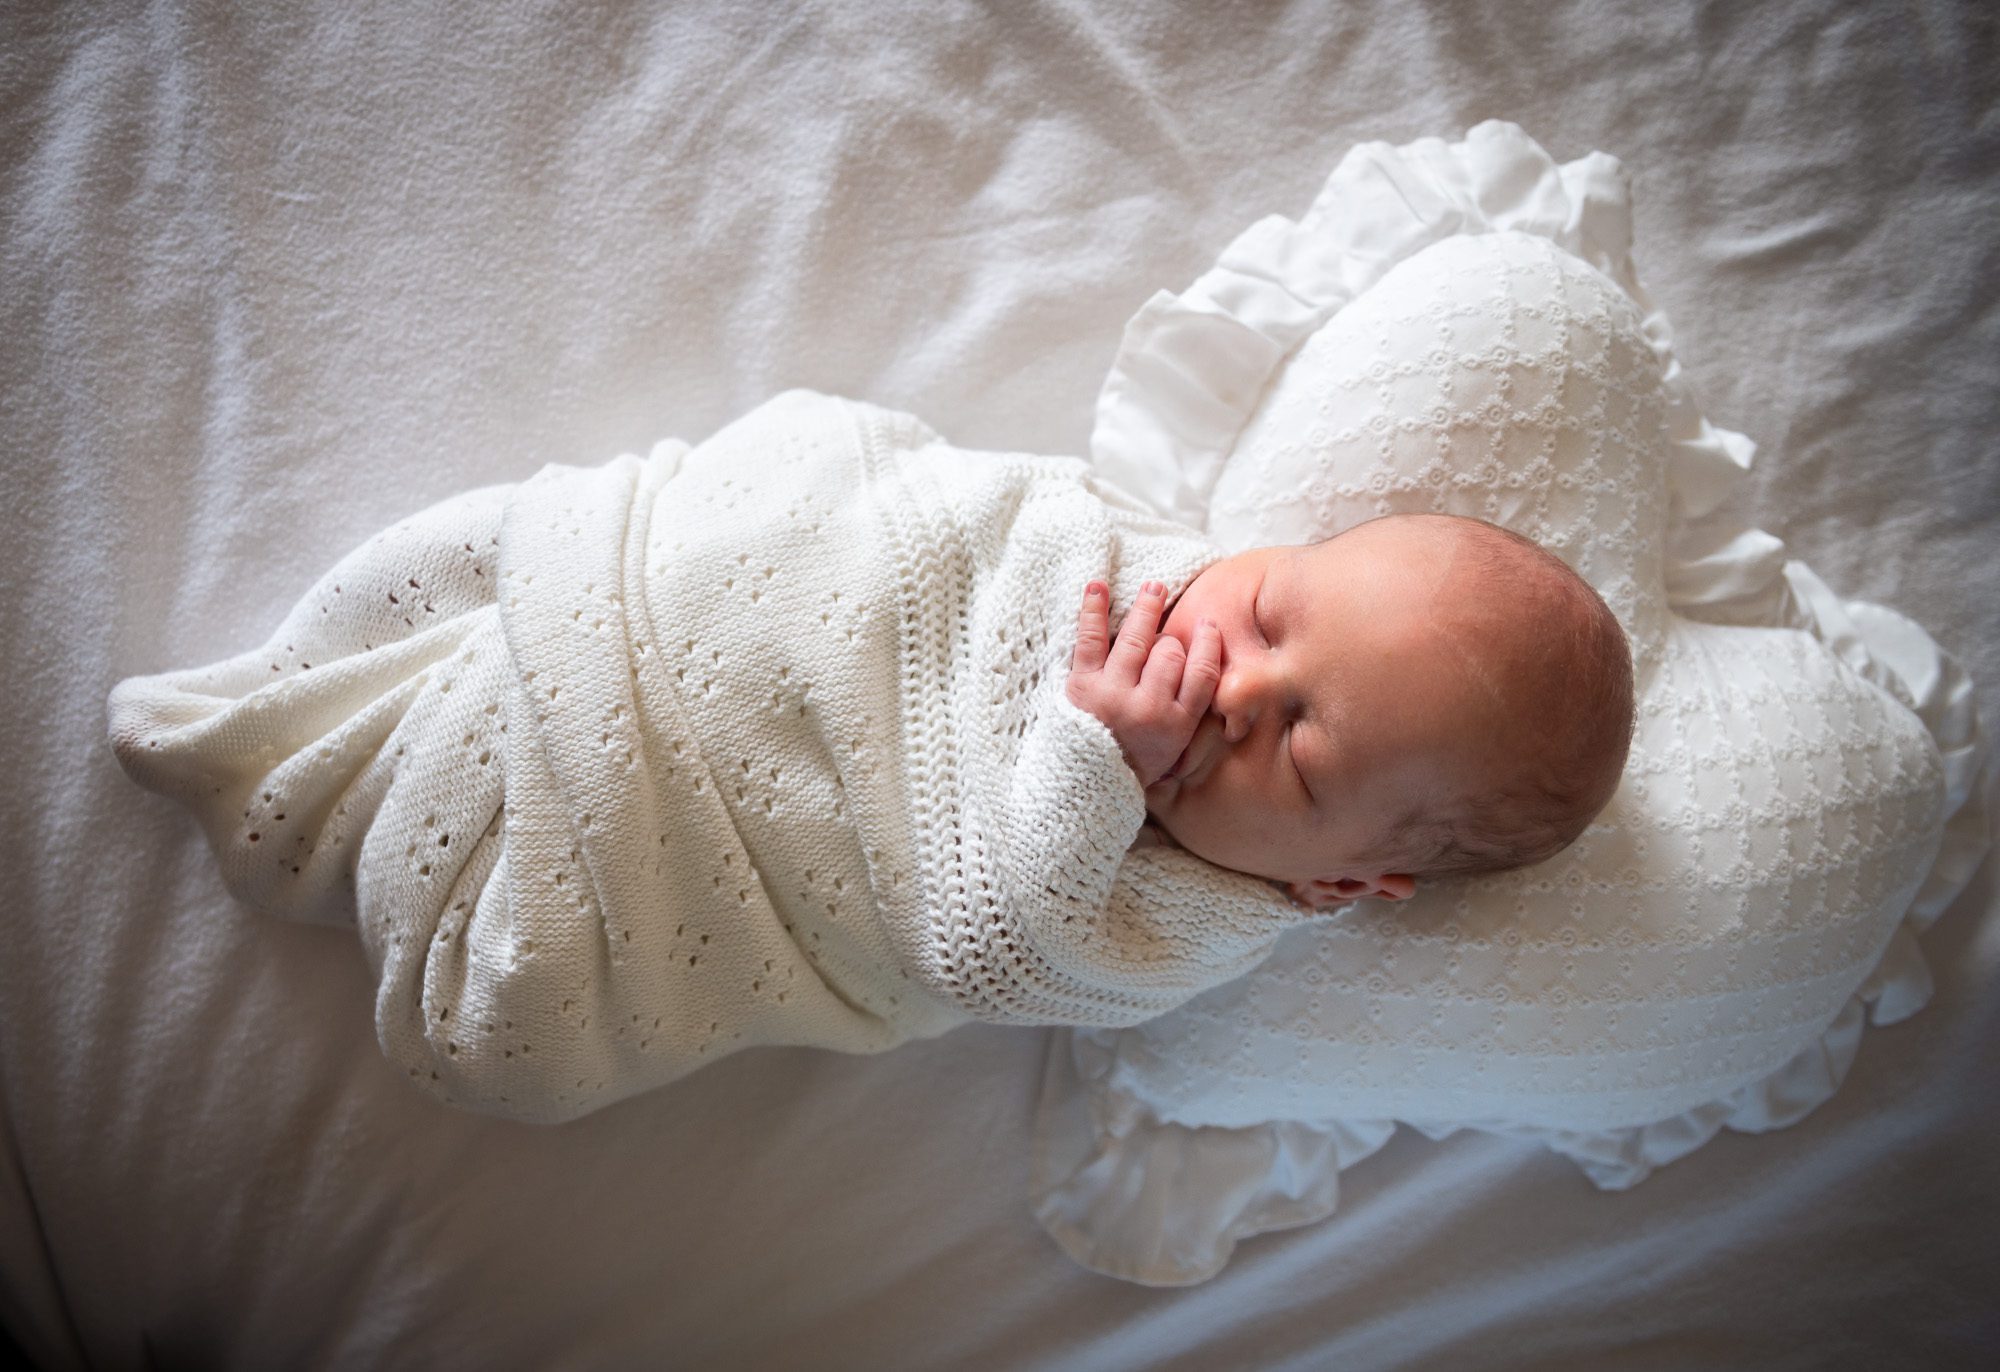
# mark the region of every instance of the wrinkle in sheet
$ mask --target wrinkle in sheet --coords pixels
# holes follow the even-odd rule
[[[1246,1243],[1230,1273],[1196,1292],[1138,1291],[1073,1269],[1031,1222],[1020,1159],[1040,1040],[967,1030],[870,1062],[761,1050],[734,1072],[546,1134],[403,1104],[369,1039],[362,968],[328,961],[329,931],[254,924],[222,904],[195,832],[124,785],[102,753],[102,690],[122,675],[240,647],[360,537],[453,491],[707,431],[790,383],[911,407],[962,443],[1079,452],[1120,328],[1154,289],[1182,287],[1250,219],[1299,211],[1346,147],[1515,118],[1562,157],[1605,147],[1636,175],[1647,286],[1673,315],[1712,412],[1761,439],[1759,516],[1843,591],[1910,606],[1968,664],[2000,718],[1994,532],[1995,26],[1977,5],[1863,8],[1818,40],[1841,6],[1563,3],[1505,24],[1457,5],[837,7],[551,6],[512,0],[446,15],[355,0],[228,12],[77,0],[0,13],[0,320],[6,587],[0,629],[18,707],[0,726],[12,772],[0,868],[17,877],[0,974],[0,1099],[47,1236],[46,1254],[0,1242],[8,1291],[54,1290],[94,1365],[130,1365],[142,1334],[240,1366],[549,1359],[605,1367],[693,1352],[714,1366],[922,1368],[942,1348],[975,1366],[1749,1366],[1868,1357],[1978,1366],[1981,1299],[1996,1277],[1978,1190],[1992,1179],[1995,924],[1990,873],[1935,929],[1951,971],[1927,1013],[1862,1048],[1843,1093],[1786,1140],[1718,1140],[1695,1169],[1614,1197],[1504,1141],[1393,1144],[1345,1178],[1337,1222]],[[258,1204],[228,1211],[229,1190],[302,1130],[324,1145],[261,1178]],[[305,1028],[246,1060],[242,1035],[282,1006]],[[1772,250],[1765,238],[1818,220],[1870,229]],[[59,1309],[27,1307],[39,1344],[60,1349]],[[1546,1289],[1595,1251],[1590,1286]]]

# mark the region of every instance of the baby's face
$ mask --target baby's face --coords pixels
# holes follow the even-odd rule
[[[1170,608],[1162,630],[1190,645],[1200,619],[1212,619],[1221,634],[1222,676],[1207,714],[1175,767],[1146,793],[1149,812],[1183,847],[1219,865],[1289,883],[1315,883],[1337,897],[1409,895],[1410,879],[1373,863],[1395,822],[1447,787],[1462,787],[1482,755],[1458,657],[1438,626],[1435,601],[1448,576],[1451,553],[1419,525],[1386,520],[1320,545],[1257,549],[1217,563],[1199,574]]]

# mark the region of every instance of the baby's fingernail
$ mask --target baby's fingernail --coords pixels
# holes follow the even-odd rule
[[[1157,581],[1148,581],[1143,584],[1142,590],[1146,593],[1153,595],[1163,595],[1165,591],[1164,585]]]
[[[1091,582],[1086,587],[1086,596],[1093,599],[1100,599],[1105,597],[1108,589],[1100,582]]]

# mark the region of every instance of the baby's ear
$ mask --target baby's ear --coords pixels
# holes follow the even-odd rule
[[[1407,874],[1390,873],[1364,877],[1332,877],[1289,883],[1286,889],[1296,902],[1314,909],[1324,909],[1361,899],[1372,898],[1399,901],[1410,898],[1415,893],[1415,878]]]

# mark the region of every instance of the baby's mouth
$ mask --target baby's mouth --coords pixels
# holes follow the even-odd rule
[[[1175,780],[1185,784],[1190,776],[1202,767],[1210,758],[1213,752],[1212,741],[1204,742],[1204,735],[1209,732],[1210,717],[1204,716],[1180,756],[1164,776],[1162,780]]]

